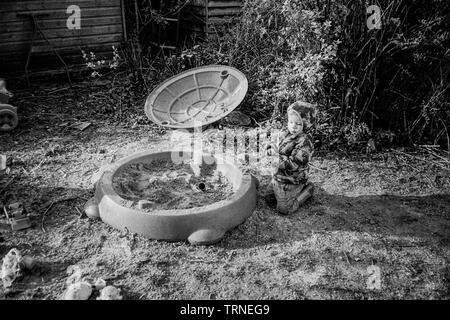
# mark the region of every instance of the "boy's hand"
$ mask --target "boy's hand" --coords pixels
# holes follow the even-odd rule
[[[289,158],[288,157],[284,155],[280,155],[279,169],[283,170],[286,169],[286,165]]]

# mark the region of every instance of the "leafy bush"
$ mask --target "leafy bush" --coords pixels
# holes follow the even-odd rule
[[[450,143],[447,129],[450,123],[449,95],[450,59],[450,35],[449,2],[440,0],[420,0],[416,1],[402,0],[383,0],[377,2],[382,11],[382,25],[380,30],[369,30],[366,26],[366,1],[345,0],[341,2],[348,9],[341,38],[342,42],[338,50],[339,63],[332,66],[329,74],[338,75],[337,81],[332,81],[330,89],[331,104],[336,107],[333,117],[337,123],[366,123],[372,131],[382,129],[391,131],[405,142]]]
[[[219,33],[206,42],[197,44],[176,55],[166,55],[162,52],[150,55],[137,44],[128,56],[134,71],[136,84],[144,83],[148,91],[165,78],[189,68],[209,64],[227,64],[242,70],[249,78],[249,92],[240,110],[261,122],[282,117],[288,105],[300,98],[319,106],[318,133],[329,140],[355,145],[373,138],[388,136],[390,142],[417,142],[450,144],[448,129],[450,122],[450,91],[449,87],[450,67],[450,16],[448,0],[380,0],[376,2],[382,13],[381,29],[369,30],[367,26],[367,0],[245,0],[241,16],[230,22],[227,32]],[[147,19],[157,20],[158,16],[150,12]]]
[[[285,108],[294,100],[303,99],[320,105],[319,130],[327,136],[340,137],[349,144],[369,139],[373,131],[390,132],[397,137],[397,142],[409,142],[450,143],[448,129],[450,122],[449,94],[450,42],[449,1],[441,0],[388,0],[377,1],[382,13],[382,25],[380,30],[368,30],[367,25],[367,2],[360,0],[309,1],[297,0],[274,1],[266,0],[247,0],[240,20],[230,32],[204,45],[196,54],[202,57],[197,60],[198,64],[217,63],[227,63],[240,69],[248,75],[251,87],[243,110],[261,120],[284,112]]]

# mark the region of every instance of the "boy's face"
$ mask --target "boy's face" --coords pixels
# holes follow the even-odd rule
[[[303,121],[301,117],[297,115],[288,114],[288,125],[287,125],[289,133],[293,134],[297,134],[303,132]]]

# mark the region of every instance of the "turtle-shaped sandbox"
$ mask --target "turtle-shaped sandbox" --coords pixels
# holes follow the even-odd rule
[[[192,244],[212,244],[222,239],[226,232],[245,221],[252,213],[256,205],[256,178],[244,173],[231,161],[209,154],[200,153],[201,168],[214,167],[213,171],[208,174],[190,174],[186,171],[182,177],[176,174],[176,165],[192,165],[193,153],[189,151],[168,150],[160,152],[142,152],[129,156],[106,168],[95,183],[95,196],[86,203],[85,211],[89,217],[98,217],[104,222],[120,230],[125,230],[153,239],[173,241],[182,241],[187,240]],[[192,128],[199,123],[205,125],[222,118],[234,110],[244,99],[247,89],[247,80],[241,72],[231,67],[214,65],[189,70],[167,80],[155,89],[148,97],[145,108],[149,119],[161,126],[172,128]],[[168,180],[167,176],[172,176],[171,171],[158,178],[151,177],[151,169],[156,177],[157,163],[163,163],[174,172],[172,180]],[[127,170],[134,170],[135,176],[131,175],[123,181],[123,172]],[[192,202],[187,204],[184,200],[192,195]],[[208,200],[207,202],[195,201],[199,199]],[[186,187],[177,191],[178,187]],[[179,163],[178,158],[184,160]]]

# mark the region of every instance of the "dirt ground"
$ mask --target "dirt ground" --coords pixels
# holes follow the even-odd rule
[[[2,185],[14,177],[1,197],[6,201],[21,200],[31,215],[34,228],[14,233],[6,228],[1,232],[0,253],[2,257],[13,247],[37,259],[39,267],[6,290],[0,285],[0,296],[5,299],[59,299],[64,290],[68,266],[79,265],[88,279],[94,280],[99,277],[121,289],[125,299],[448,299],[450,295],[449,241],[450,219],[450,171],[433,164],[430,159],[419,160],[397,152],[357,155],[320,152],[313,161],[312,180],[316,185],[317,193],[297,214],[282,217],[259,196],[255,212],[247,221],[228,233],[219,244],[203,247],[195,247],[183,242],[171,243],[145,239],[139,236],[118,231],[99,221],[90,220],[82,213],[83,205],[93,194],[91,176],[102,166],[138,151],[149,150],[166,150],[169,146],[169,133],[144,122],[143,101],[138,101],[134,107],[141,118],[112,121],[101,108],[100,88],[58,90],[50,88],[19,92],[13,103],[20,108],[20,125],[14,132],[0,135],[0,152],[13,160],[10,175],[0,178]],[[367,283],[373,276],[374,265],[380,269],[381,288],[373,288]],[[82,131],[69,126],[77,121],[90,121],[93,125]],[[270,178],[253,171],[264,188]]]

